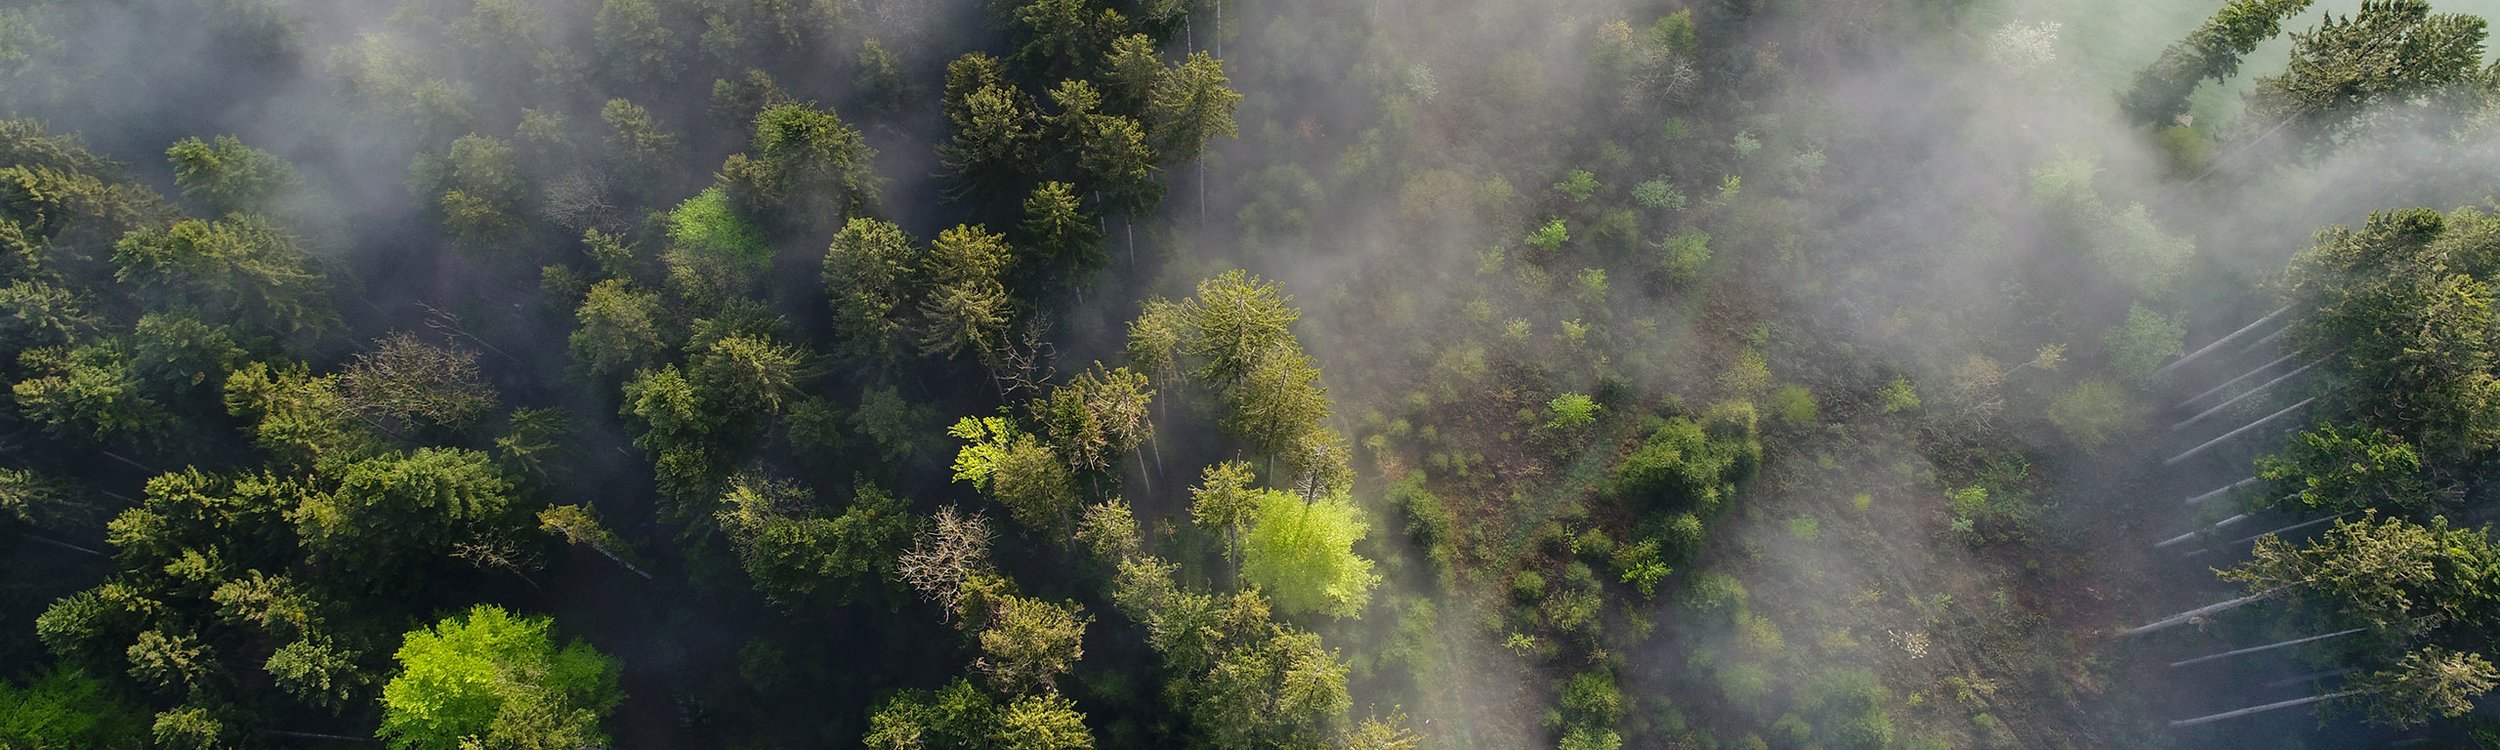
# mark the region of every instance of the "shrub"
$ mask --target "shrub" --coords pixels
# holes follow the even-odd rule
[[[1654,596],[1656,584],[1672,572],[1664,560],[1657,540],[1644,540],[1638,543],[1617,548],[1613,561],[1623,583],[1631,585],[1645,597]]]
[[[1818,407],[1809,389],[1796,385],[1787,385],[1774,390],[1768,398],[1767,405],[1770,411],[1786,424],[1800,427],[1814,424],[1818,416]]]
[[[1542,599],[1546,595],[1548,584],[1540,573],[1531,570],[1520,572],[1513,576],[1511,584],[1514,598],[1522,602],[1532,603]]]
[[[1569,172],[1564,179],[1553,186],[1555,191],[1574,203],[1584,202],[1601,186],[1594,174],[1586,170],[1574,169]]]
[[[1586,395],[1574,393],[1559,396],[1548,402],[1551,417],[1545,426],[1552,430],[1568,430],[1592,424],[1603,408]]]
[[[1739,612],[1744,610],[1749,593],[1741,582],[1729,575],[1715,572],[1704,572],[1694,575],[1685,585],[1681,598],[1686,605],[1698,611],[1725,611]]]
[[[1540,227],[1527,239],[1527,243],[1548,253],[1556,252],[1569,238],[1569,231],[1563,219],[1555,218]]]
[[[1710,512],[1735,491],[1736,483],[1750,476],[1760,459],[1761,447],[1754,437],[1749,413],[1714,410],[1710,432],[1701,424],[1679,417],[1668,421],[1619,464],[1614,475],[1617,494],[1636,503],[1652,504],[1677,503]]]
[[[1560,703],[1567,724],[1578,727],[1611,728],[1620,720],[1623,709],[1622,697],[1610,671],[1602,668],[1582,672],[1572,677],[1563,692]]]
[[[2096,379],[2082,382],[2057,397],[2048,408],[2046,418],[2069,440],[2086,449],[2095,449],[2120,432],[2131,426],[2138,418],[2140,408],[2123,388],[2109,381]]]

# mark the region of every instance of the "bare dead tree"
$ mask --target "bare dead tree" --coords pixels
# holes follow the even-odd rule
[[[966,515],[949,506],[940,508],[933,516],[931,527],[921,532],[912,547],[899,559],[898,577],[929,600],[940,605],[945,616],[950,620],[960,614],[966,581],[990,569],[988,554],[991,533],[985,517],[977,513]]]

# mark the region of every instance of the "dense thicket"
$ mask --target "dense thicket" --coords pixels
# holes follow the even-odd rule
[[[2371,0],[2294,34],[2284,69],[2254,57],[2312,2],[2234,0],[2122,85],[2062,68],[2060,26],[1957,0],[1807,2],[1027,0],[414,0],[371,4],[0,1],[0,534],[0,748],[505,747],[1925,748],[2150,746],[2168,709],[2108,632],[2157,561],[2105,557],[2149,525],[2097,483],[2137,469],[2152,419],[2189,382],[2188,331],[2270,292],[2289,305],[2281,352],[2314,376],[2207,391],[2232,400],[2181,423],[2305,402],[2299,425],[2219,509],[2314,523],[2201,551],[2245,596],[2156,626],[2262,605],[2325,637],[2282,646],[2353,671],[2313,700],[2456,733],[2491,686],[2500,561],[2478,502],[2500,444],[2499,226],[2484,209],[2391,209],[2321,233],[2268,291],[2235,277],[2235,225],[2259,184],[2328,182],[2350,159],[2429,149],[2479,155],[2500,75],[2483,63],[2484,22],[2412,0]],[[2245,114],[2221,118],[2196,93],[2205,83],[2248,86]]]

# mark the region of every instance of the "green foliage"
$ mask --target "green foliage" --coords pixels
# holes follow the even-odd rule
[[[157,713],[152,723],[150,733],[154,740],[154,747],[166,750],[217,750],[230,746],[231,737],[234,733],[228,725],[207,708],[189,705]]]
[[[1667,282],[1680,285],[1687,285],[1699,280],[1702,272],[1712,258],[1709,246],[1710,235],[1696,230],[1675,235],[1662,241],[1656,260],[1657,271]]]
[[[2313,246],[2293,259],[2285,282],[2301,314],[2292,333],[2303,348],[2341,352],[2321,366],[2339,377],[2331,406],[2358,427],[2383,429],[2434,457],[2459,456],[2500,445],[2500,373],[2494,372],[2494,343],[2500,322],[2493,314],[2490,270],[2500,254],[2492,217],[2467,209],[2445,216],[2425,209],[2376,214],[2361,228],[2334,227],[2319,233]]]
[[[1884,413],[1898,413],[1918,409],[1921,403],[1916,387],[1907,377],[1897,377],[1877,392],[1877,408]]]
[[[1564,179],[1553,186],[1554,191],[1573,203],[1584,202],[1597,190],[1601,187],[1594,174],[1586,170],[1574,169],[1569,172]]]
[[[1386,496],[1389,503],[1400,510],[1406,519],[1405,531],[1423,549],[1426,556],[1440,572],[1448,573],[1456,553],[1456,540],[1454,536],[1454,518],[1442,499],[1425,487],[1423,475],[1419,472],[1410,475],[1388,488]]]
[[[918,295],[924,253],[896,224],[872,219],[853,218],[834,237],[823,262],[822,278],[831,302],[836,330],[841,332],[848,352],[877,361],[892,361],[905,351],[902,343],[907,319],[907,300]]]
[[[1810,542],[1818,540],[1820,536],[1820,527],[1818,519],[1811,516],[1796,516],[1785,521],[1784,525],[1789,535],[1796,540]]]
[[[1569,231],[1563,219],[1557,218],[1550,220],[1532,233],[1526,240],[1528,244],[1549,253],[1556,252],[1564,243],[1569,241]]]
[[[2142,408],[2125,388],[2106,380],[2094,379],[2079,383],[2061,393],[2049,405],[2045,416],[2068,440],[2087,449],[2095,449],[2125,430],[2132,428],[2140,418]]]
[[[1573,393],[1559,396],[1549,401],[1548,406],[1551,417],[1545,424],[1547,430],[1571,430],[1593,424],[1602,408],[1586,395]]]
[[[1235,529],[1249,522],[1263,494],[1251,487],[1254,478],[1253,469],[1246,461],[1228,461],[1208,466],[1199,485],[1191,489],[1190,515],[1193,522],[1203,527],[1213,529]]]
[[[1617,465],[1613,475],[1616,493],[1644,508],[1697,508],[1705,513],[1717,510],[1734,493],[1737,483],[1751,476],[1760,460],[1762,447],[1756,440],[1750,420],[1716,420],[1708,427],[1684,417],[1671,418]]]
[[[1546,595],[1548,588],[1545,576],[1533,570],[1524,570],[1513,575],[1511,579],[1511,592],[1514,599],[1523,603],[1533,603],[1543,600]]]
[[[1644,181],[1635,185],[1632,191],[1633,199],[1641,205],[1652,209],[1681,210],[1687,205],[1687,198],[1682,192],[1664,178]]]
[[[220,221],[182,220],[165,229],[147,228],[130,233],[114,245],[115,278],[159,297],[161,303],[187,306],[276,331],[321,330],[334,318],[321,299],[326,281],[293,239],[267,221],[246,215],[236,215]]]
[[[2246,585],[2253,592],[2292,594],[2346,620],[2393,636],[2436,635],[2435,628],[2471,641],[2500,623],[2492,606],[2496,598],[2467,571],[2485,570],[2500,554],[2486,528],[2456,529],[2437,516],[2427,524],[2369,513],[2357,520],[2337,521],[2329,531],[2298,546],[2271,534],[2258,540],[2249,561],[2220,573],[2222,578]]]
[[[874,485],[860,484],[853,500],[840,514],[829,518],[815,507],[813,493],[790,482],[760,476],[742,475],[733,479],[714,516],[756,589],[777,606],[797,610],[821,601],[848,603],[896,578],[896,563],[915,524],[904,502]]]
[[[777,103],[762,110],[755,118],[755,133],[750,145],[751,161],[733,160],[724,170],[734,201],[751,217],[778,217],[787,225],[828,232],[851,218],[862,216],[879,203],[879,183],[872,166],[877,153],[866,145],[863,135],[833,112],[793,103]]]
[[[2352,682],[2351,687],[2370,696],[2372,720],[2399,728],[2413,728],[2439,718],[2453,719],[2470,713],[2479,699],[2500,684],[2500,670],[2480,653],[2454,651],[2434,646],[2411,652],[2387,669],[2364,674]]]
[[[1149,91],[1148,121],[1150,130],[1156,134],[1157,147],[1175,162],[1195,161],[1204,150],[1206,143],[1217,137],[1236,137],[1238,131],[1233,115],[1243,95],[1231,88],[1222,63],[1207,51],[1191,52],[1179,65],[1171,67],[1156,79]]]
[[[2131,307],[2126,322],[2110,330],[2104,339],[2111,355],[2113,371],[2127,380],[2140,382],[2148,378],[2168,358],[2183,351],[2185,327],[2173,317],[2162,315],[2139,304]]]
[[[1564,735],[1558,745],[1558,750],[1618,750],[1624,745],[1621,737],[1613,730],[1598,728],[1582,727],[1573,729]]]
[[[1135,449],[1152,435],[1153,425],[1147,411],[1155,393],[1145,376],[1123,368],[1104,370],[1097,365],[1096,370],[1080,374],[1035,403],[1036,416],[1048,433],[1052,445],[1067,456],[1072,468],[1097,472],[1110,471],[1114,459]]]
[[[948,429],[948,434],[965,442],[953,462],[953,478],[988,493],[1008,508],[1010,515],[1023,524],[1040,532],[1061,532],[1072,523],[1078,499],[1069,467],[1050,446],[1002,417],[962,418]]]
[[[976,637],[984,656],[982,664],[993,687],[1006,695],[1030,692],[1055,693],[1054,681],[1074,668],[1083,655],[1082,635],[1093,619],[1084,614],[1082,606],[1071,603],[1064,604],[1008,595],[999,599],[989,612],[989,624]]]
[[[919,343],[925,352],[952,357],[968,349],[986,363],[995,364],[1008,343],[1006,332],[1013,316],[1012,301],[1002,280],[1015,255],[1003,237],[976,226],[960,225],[942,232],[932,245],[926,266],[931,285],[919,309],[924,324]]]
[[[2293,437],[2282,452],[2258,459],[2256,472],[2288,502],[2322,510],[2345,512],[2375,507],[2406,511],[2427,509],[2432,503],[2430,479],[2423,475],[2423,460],[2416,450],[2385,430],[2344,426],[2329,422]]]
[[[149,746],[144,730],[146,715],[139,709],[124,702],[107,682],[70,668],[58,667],[38,674],[22,684],[0,683],[0,746],[30,750],[135,750]]]
[[[1573,675],[1563,689],[1560,705],[1566,724],[1574,727],[1611,728],[1622,718],[1624,702],[1611,672],[1604,669],[1594,669]]]
[[[158,395],[141,380],[125,348],[119,340],[108,339],[67,349],[51,347],[26,350],[17,363],[29,376],[10,386],[20,409],[54,435],[88,442],[105,443],[131,439],[148,440],[174,423],[174,416]]]
[[[2167,47],[2156,61],[2136,75],[2130,89],[2120,101],[2127,114],[2140,123],[2160,127],[2187,112],[2189,96],[2203,80],[2224,81],[2236,74],[2242,57],[2279,33],[2281,22],[2309,6],[2313,0],[2233,0],[2183,39]]]
[[[186,197],[200,201],[213,213],[264,211],[274,207],[276,201],[297,187],[299,182],[291,166],[267,152],[247,146],[230,134],[215,137],[213,145],[195,137],[182,139],[168,149],[167,156],[174,166],[176,184]]]
[[[1618,547],[1614,550],[1612,558],[1621,582],[1632,586],[1645,597],[1655,596],[1657,584],[1673,572],[1668,564],[1661,543],[1655,539],[1646,539],[1639,542]]]
[[[604,744],[608,737],[598,728],[603,716],[620,702],[617,662],[576,640],[559,646],[552,635],[552,620],[544,617],[515,617],[492,605],[479,605],[468,612],[410,632],[395,657],[400,669],[382,691],[382,723],[377,735],[396,750],[456,750],[480,742],[491,746],[578,747]]]
[[[960,678],[935,691],[907,691],[885,698],[871,716],[869,729],[861,743],[875,750],[903,750],[907,748],[1006,748],[1016,750],[1091,750],[1094,742],[1072,700],[1055,695],[1029,695],[1012,699],[1004,705],[969,682]]]
[[[657,295],[637,290],[625,279],[606,279],[592,286],[575,312],[576,324],[568,342],[573,362],[589,374],[602,377],[615,377],[638,368],[660,353],[665,345],[662,329],[663,312]]]
[[[1796,427],[1811,426],[1817,422],[1818,406],[1811,392],[1806,387],[1792,384],[1782,386],[1772,391],[1767,398],[1766,407],[1785,424]]]
[[[1705,612],[1724,611],[1732,615],[1746,610],[1748,595],[1747,589],[1734,577],[1714,571],[1697,573],[1685,585],[1680,596],[1681,601],[1696,610]]]
[[[347,465],[339,476],[337,492],[310,496],[288,514],[308,547],[330,555],[382,556],[394,552],[442,552],[501,521],[513,502],[513,486],[488,454],[460,448],[423,448],[411,453],[388,453]]]
[[[2295,33],[2291,59],[2284,74],[2259,78],[2250,100],[2250,115],[2268,121],[2293,121],[2312,144],[2323,144],[2350,133],[2368,115],[2373,119],[2401,118],[2431,112],[2468,113],[2479,104],[2486,19],[2458,14],[2433,14],[2428,0],[2369,0],[2350,16],[2330,16],[2308,33]]]
[[[1363,609],[1381,578],[1370,561],[1351,549],[1369,531],[1360,511],[1345,494],[1332,495],[1308,502],[1289,493],[1263,490],[1255,504],[1244,540],[1243,579],[1255,584],[1286,613],[1320,613],[1339,618],[1353,617]]]
[[[676,247],[699,252],[705,257],[734,267],[758,268],[770,261],[771,250],[763,235],[733,211],[728,193],[717,186],[705,190],[682,203],[667,215],[667,234]]]

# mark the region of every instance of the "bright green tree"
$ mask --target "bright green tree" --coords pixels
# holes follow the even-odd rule
[[[578,640],[557,644],[550,617],[517,617],[494,605],[478,605],[468,612],[410,632],[396,655],[398,673],[383,687],[383,719],[377,735],[396,750],[457,750],[470,747],[582,748],[607,744],[599,723],[622,699],[617,662]]]
[[[275,207],[275,202],[298,185],[299,181],[290,165],[267,152],[247,146],[234,136],[221,134],[212,143],[188,137],[169,148],[167,154],[175,169],[175,182],[186,197],[200,201],[213,213],[265,211]]]
[[[1256,585],[1286,613],[1321,613],[1340,618],[1356,616],[1369,601],[1371,593],[1382,578],[1372,570],[1372,562],[1355,553],[1351,548],[1369,532],[1360,510],[1342,493],[1307,503],[1291,493],[1263,490],[1251,509],[1249,530],[1243,540],[1243,579]]]

